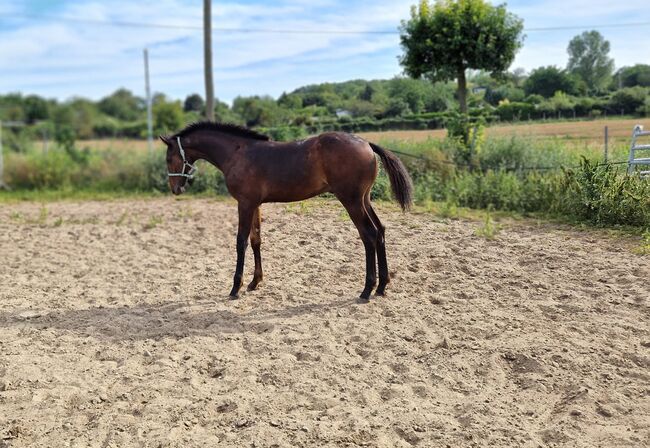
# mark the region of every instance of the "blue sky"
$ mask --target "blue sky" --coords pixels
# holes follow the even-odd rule
[[[193,92],[203,93],[202,60],[202,0],[37,0],[17,1],[0,0],[0,94],[17,91],[61,99],[80,96],[98,99],[123,86],[142,96],[144,90],[142,48],[149,47],[152,90],[180,99]],[[274,96],[307,84],[354,79],[385,79],[401,74],[398,57],[401,53],[398,34],[284,34],[280,33],[215,31],[213,35],[215,89],[217,97],[228,102],[238,95],[268,94]],[[230,29],[395,31],[402,19],[408,18],[410,6],[417,0],[253,0],[239,1],[213,0],[213,27]],[[583,30],[532,31],[536,28],[650,22],[649,0],[556,0],[526,1],[508,1],[508,9],[524,19],[527,38],[512,67],[529,70],[542,65],[566,66],[568,41]],[[617,67],[639,63],[650,63],[650,24],[642,27],[620,27],[599,29],[610,42]],[[176,25],[189,28],[153,28],[138,26],[110,26],[103,22],[129,22]]]

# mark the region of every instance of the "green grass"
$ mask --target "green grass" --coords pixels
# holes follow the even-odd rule
[[[630,226],[642,229],[650,228],[650,183],[623,174],[625,166],[600,166],[602,147],[597,144],[579,146],[560,138],[541,140],[515,136],[480,138],[471,150],[453,139],[432,139],[418,142],[402,141],[383,141],[382,146],[419,157],[401,157],[414,181],[414,198],[418,205],[452,219],[460,216],[463,208],[489,210],[496,215],[500,212],[515,213],[528,216],[546,216],[610,227]],[[73,158],[65,151],[54,149],[47,154],[37,151],[19,154],[13,153],[8,157],[5,174],[14,191],[0,191],[0,204],[29,200],[45,203],[60,200],[111,200],[121,198],[145,198],[169,195],[164,154],[157,151],[152,157],[143,151],[90,150],[81,157]],[[222,173],[206,163],[201,163],[201,172],[187,194],[178,198],[203,196],[226,197],[227,191]],[[371,191],[373,200],[390,200],[392,196],[389,180],[382,169]],[[286,206],[288,211],[301,215],[312,213],[311,203],[300,202]],[[611,152],[612,158],[623,158],[626,148],[614,146]],[[529,167],[558,167],[550,170],[530,170]],[[192,217],[181,209],[179,218]]]
[[[650,229],[648,229],[643,233],[642,238],[642,240],[638,248],[636,248],[635,253],[639,254],[640,255],[650,255]]]
[[[491,215],[490,210],[488,210],[485,215],[482,225],[475,230],[475,235],[482,237],[489,240],[493,240],[501,229],[500,225],[494,222]]]
[[[144,224],[143,228],[146,230],[150,230],[155,228],[159,225],[163,223],[163,217],[160,215],[154,215],[150,216],[148,221]]]

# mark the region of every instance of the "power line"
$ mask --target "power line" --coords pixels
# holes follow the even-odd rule
[[[591,29],[613,28],[628,27],[639,27],[650,26],[650,22],[630,22],[626,23],[615,23],[609,24],[589,25],[579,26],[577,25],[549,27],[530,28],[526,28],[523,30],[529,32],[546,31],[559,31],[568,30]]]
[[[18,19],[29,19],[73,23],[119,27],[193,30],[203,30],[202,26],[198,25],[163,23],[137,22],[127,21],[111,21],[64,16],[39,15],[35,14],[0,14],[0,17]],[[400,35],[399,30],[357,30],[325,29],[296,29],[262,28],[244,27],[240,28],[228,27],[212,27],[213,31],[228,33],[251,33],[274,34],[309,34],[322,35],[326,34],[335,35]],[[616,23],[592,25],[575,25],[548,27],[537,27],[525,28],[524,32],[544,32],[589,29],[636,27],[643,27],[650,26],[650,21],[640,22]]]

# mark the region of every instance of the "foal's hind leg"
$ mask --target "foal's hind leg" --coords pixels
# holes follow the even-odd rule
[[[233,279],[233,286],[230,293],[230,297],[234,299],[238,297],[239,291],[242,285],[242,281],[246,248],[247,248],[249,236],[251,231],[252,222],[254,213],[258,206],[258,204],[252,205],[246,203],[238,202],[239,221],[236,244],[237,252],[237,261],[235,273]]]
[[[366,211],[377,229],[377,255],[379,270],[379,282],[375,293],[380,296],[384,296],[386,286],[390,281],[387,263],[385,243],[385,228],[372,207],[369,194],[367,194],[364,199],[364,203]]]
[[[361,299],[368,300],[377,282],[376,263],[376,248],[378,231],[370,218],[366,212],[363,202],[363,195],[351,199],[339,197],[359,232],[361,238],[364,245],[366,257],[366,275],[365,286],[360,296]]]
[[[261,254],[261,211],[259,206],[254,213],[250,235],[250,241],[254,256],[255,266],[253,279],[247,289],[250,291],[255,290],[263,278]]]

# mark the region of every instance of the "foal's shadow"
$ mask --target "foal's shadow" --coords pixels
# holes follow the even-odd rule
[[[73,332],[83,336],[93,337],[102,336],[112,340],[131,340],[156,339],[164,337],[213,336],[250,332],[259,334],[270,331],[284,321],[304,316],[309,317],[321,316],[331,310],[348,309],[357,302],[353,299],[347,297],[325,303],[311,303],[288,306],[275,310],[255,310],[237,311],[238,301],[231,301],[227,299],[212,300],[206,299],[175,301],[170,300],[155,304],[137,304],[130,306],[108,307],[102,306],[84,309],[77,309],[44,311],[24,310],[0,313],[0,327],[17,327],[39,329],[53,328]]]

